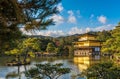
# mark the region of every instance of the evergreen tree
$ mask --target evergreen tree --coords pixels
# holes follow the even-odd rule
[[[53,43],[48,43],[46,50],[48,53],[54,53],[55,51],[55,47]]]
[[[64,65],[60,63],[58,64],[53,64],[47,63],[45,64],[36,64],[34,68],[32,68],[29,70],[25,72],[25,76],[30,79],[32,78],[33,79],[59,79],[59,77],[65,74],[71,73],[70,72],[70,68],[66,68],[62,67]]]
[[[53,19],[50,17],[54,14],[56,14],[60,11],[57,8],[57,4],[62,0],[0,0],[0,52],[4,52],[4,50],[8,50],[10,46],[11,41],[9,40],[15,41],[13,40],[17,40],[15,39],[21,36],[19,27],[24,26],[24,29],[27,31],[38,30],[42,30],[47,28],[47,26],[52,25],[54,25]]]
[[[83,72],[83,75],[87,76],[87,79],[119,79],[120,77],[120,67],[118,67],[114,66],[114,64],[110,62],[103,62],[101,63],[95,64],[91,66],[86,70]]]
[[[37,42],[39,42],[38,39],[34,38],[30,38],[26,39],[22,41],[18,41],[17,45],[18,44],[19,45],[15,46],[17,47],[9,51],[4,52],[9,55],[14,55],[19,59],[16,59],[20,61],[21,59],[20,58],[22,54],[24,58],[24,61],[25,63],[29,54],[30,57],[34,57],[35,56],[34,52],[36,51],[40,51],[39,43]]]
[[[112,54],[116,53],[120,53],[120,24],[119,22],[118,26],[114,27],[116,28],[112,30],[111,33],[112,37],[105,41],[107,42],[103,43],[102,51],[105,52],[111,53]]]

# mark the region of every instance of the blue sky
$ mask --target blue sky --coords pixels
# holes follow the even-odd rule
[[[60,12],[59,14],[55,15],[52,16],[52,17],[56,23],[56,25],[54,26],[50,26],[49,25],[48,30],[37,32],[35,33],[39,35],[52,36],[63,36],[68,35],[79,34],[84,33],[90,31],[95,31],[110,30],[114,28],[120,21],[120,0],[62,0],[62,2],[58,5],[58,9]]]

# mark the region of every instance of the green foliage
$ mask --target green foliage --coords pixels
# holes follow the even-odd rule
[[[72,42],[77,40],[77,36],[68,36],[66,37],[60,37],[56,38],[50,37],[46,37],[38,38],[39,43],[38,41],[38,43],[40,48],[40,51],[44,51],[42,52],[47,51],[47,49],[48,43],[52,43],[53,45],[53,47],[55,47],[55,51],[54,48],[53,49],[54,50],[53,53],[56,53],[60,55],[67,55],[67,57],[69,53],[72,57],[73,56],[73,52],[74,48],[73,47],[73,43]],[[37,37],[38,37],[38,36],[37,35]],[[63,41],[64,41],[64,42],[63,43]]]
[[[103,43],[102,52],[105,52],[113,54],[116,53],[120,53],[120,26],[118,26],[120,25],[116,26],[116,28],[111,31],[111,33],[112,37],[106,40],[107,41]]]
[[[0,0],[0,52],[3,52],[7,50],[11,49],[12,46],[10,45],[14,44],[10,42],[13,41],[15,41],[17,38],[21,36],[21,34],[20,30],[18,26],[24,26],[24,29],[27,31],[39,30],[43,30],[47,28],[47,26],[52,25],[54,25],[53,19],[51,18],[50,17],[55,14],[59,13],[59,10],[57,8],[57,4],[62,0]]]
[[[104,63],[106,62],[102,63],[95,64],[91,66],[86,70],[82,73],[88,77],[88,79],[101,79],[99,78],[104,79],[119,79],[120,78],[119,74],[120,76],[120,68],[113,65],[114,64],[110,62]]]
[[[0,25],[0,53],[5,51],[8,50],[12,49],[16,44],[15,45],[16,41],[17,40],[21,38],[21,33],[18,28],[14,25],[10,27],[5,27]]]
[[[68,56],[69,55],[73,56],[73,48],[74,50],[73,46],[73,42],[78,40],[78,37],[75,35],[71,36],[61,37],[56,38],[57,42],[56,40],[57,44],[58,45],[56,45],[58,49],[59,47],[60,52],[58,52],[59,55]],[[55,42],[55,44],[56,44],[56,43]]]
[[[74,56],[74,49],[73,45],[69,47],[69,56],[72,56],[70,57]]]
[[[60,49],[59,48],[55,48],[55,53],[59,53],[60,51]]]
[[[52,16],[54,14],[59,13],[59,10],[58,10],[56,5],[62,0],[37,0],[23,1],[24,0],[20,1],[20,4],[22,4],[22,8],[24,9],[25,13],[26,21],[25,26],[25,30],[27,30],[27,31],[36,29],[37,30],[41,30],[46,29],[46,27],[50,25],[54,25],[53,19],[49,17]]]
[[[46,78],[53,79],[58,79],[58,77],[60,77],[62,75],[66,74],[70,72],[70,68],[66,68],[62,67],[64,65],[60,63],[58,64],[53,64],[47,63],[45,64],[36,64],[34,68],[32,68],[29,70],[25,72],[25,76],[28,78],[39,79],[48,79]]]
[[[55,51],[55,47],[53,43],[48,43],[46,50],[46,51],[50,53],[54,53]]]
[[[41,51],[46,51],[47,46],[49,42],[52,42],[52,39],[51,41],[49,37],[49,39],[45,37],[46,38],[40,38],[39,40],[41,47]]]
[[[0,23],[4,26],[8,26],[7,22],[8,23],[11,22],[11,26],[13,24],[17,25],[15,24],[25,24],[25,29],[27,30],[40,29],[44,29],[47,27],[45,26],[51,25],[55,24],[54,23],[52,18],[47,18],[53,15],[54,14],[59,13],[59,10],[58,10],[56,5],[62,0],[43,0],[45,1],[41,0],[18,0],[20,1],[16,0],[1,0],[0,3]]]
[[[20,22],[21,22],[22,19],[23,21],[24,14],[23,16],[22,7],[21,9],[20,4],[18,4],[17,0],[1,0],[0,3],[0,24],[5,27],[6,26],[14,25],[15,23],[15,25]],[[9,23],[11,24],[8,24]]]
[[[112,32],[108,31],[103,30],[102,32],[96,32],[97,36],[97,39],[105,42],[107,39],[111,38],[111,33]]]
[[[20,55],[22,52],[23,51],[16,48],[15,49],[8,51],[5,52],[5,54],[10,55]]]
[[[38,40],[35,38],[29,38],[25,40],[24,40],[22,44],[23,48],[27,49],[38,50],[39,50]]]
[[[18,54],[26,52],[24,51],[31,52],[33,50],[39,50],[39,47],[38,42],[36,38],[29,38],[27,39],[26,39],[22,41],[19,42],[17,46],[17,47],[12,50],[8,51],[6,51],[6,54]]]
[[[17,58],[19,59],[16,59],[20,61],[20,56],[23,55],[24,57],[24,61],[28,60],[27,59],[27,57],[28,55],[32,57],[35,57],[35,53],[34,55],[35,50],[38,51],[40,51],[39,48],[40,50],[38,40],[35,38],[30,38],[26,39],[22,41],[19,42],[16,48],[13,49],[9,51],[4,52],[9,55],[14,55],[19,56]]]
[[[17,0],[0,0],[0,52],[2,52],[2,53],[7,50],[11,49],[13,46],[11,45],[13,45],[15,40],[16,40],[17,38],[18,40],[21,35],[21,33],[18,27],[17,28],[18,21],[19,23],[22,18],[21,14],[22,12],[20,11],[22,11],[20,7],[18,7]]]

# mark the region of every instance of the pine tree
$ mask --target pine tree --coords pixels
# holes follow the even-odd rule
[[[15,41],[16,39],[17,38],[21,36],[21,33],[19,27],[24,26],[24,29],[27,31],[39,30],[43,30],[47,28],[47,26],[52,25],[54,25],[53,19],[50,17],[53,15],[59,13],[59,11],[57,7],[57,4],[62,0],[0,0],[0,52],[4,52],[4,50],[9,50],[11,46],[10,47],[11,41]]]

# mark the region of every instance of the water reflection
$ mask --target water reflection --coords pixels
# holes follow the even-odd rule
[[[56,58],[51,57],[53,58],[47,57],[49,58],[36,58],[32,60],[30,65],[17,67],[18,66],[13,66],[9,67],[11,66],[6,66],[0,65],[0,79],[26,79],[26,78],[23,72],[29,69],[34,66],[34,64],[38,63],[45,64],[43,63],[48,63],[48,62],[52,64],[59,63],[63,63],[64,65],[62,66],[66,67],[71,68],[71,73],[69,74],[64,75],[59,78],[60,79],[80,79],[82,78],[77,78],[78,76],[76,75],[80,74],[80,72],[84,70],[85,69],[86,69],[92,64],[96,62],[99,62],[100,58],[99,60],[99,57],[93,57],[95,58],[87,57],[82,57],[66,58],[62,57],[58,58],[54,57]]]
[[[91,65],[95,63],[99,62],[100,58],[100,56],[96,56],[94,57],[74,57],[73,61],[74,59],[74,65],[75,63],[78,67],[79,71],[83,72],[81,71],[85,70]]]
[[[20,79],[20,75],[20,73],[15,72],[14,70],[13,72],[9,72],[6,76],[6,79],[15,78],[19,77],[18,79]]]
[[[0,73],[0,79],[26,79],[24,75],[24,71],[25,71],[30,67],[28,66],[14,66],[10,67],[6,66],[7,67],[4,67],[1,69],[0,70],[2,70]],[[3,73],[3,74],[2,75],[2,73]]]

